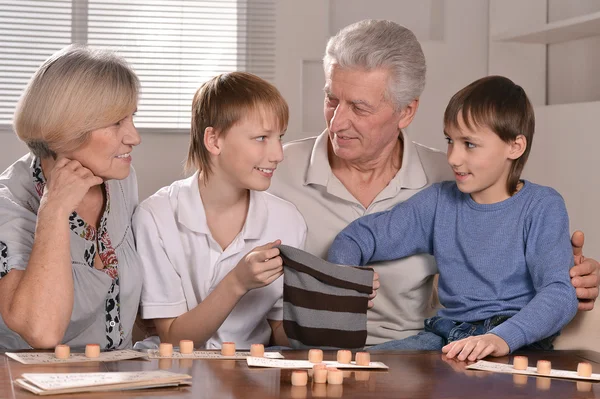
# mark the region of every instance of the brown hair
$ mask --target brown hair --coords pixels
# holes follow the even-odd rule
[[[486,126],[505,142],[509,143],[515,140],[520,134],[526,138],[526,148],[521,156],[513,161],[507,182],[507,189],[511,195],[515,193],[519,182],[520,176],[527,161],[531,148],[535,127],[535,120],[533,108],[526,94],[521,86],[517,85],[508,78],[500,76],[490,76],[477,80],[461,90],[452,97],[445,111],[444,118],[444,127],[458,128],[458,118],[462,117],[467,128]]]
[[[53,156],[61,152],[75,150],[86,142],[91,131],[111,125],[134,112],[137,106],[139,89],[139,79],[123,59],[109,51],[92,49],[81,45],[71,45],[57,52],[42,64],[28,84],[17,106],[14,116],[14,128],[18,137],[27,144],[33,154],[42,158]]]
[[[255,75],[244,72],[233,72],[219,75],[204,83],[197,91],[193,99],[190,141],[186,165],[187,170],[197,169],[203,171],[203,176],[206,180],[212,171],[209,153],[204,144],[204,134],[207,127],[211,127],[223,135],[249,112],[271,111],[277,120],[278,127],[281,132],[285,131],[288,124],[289,114],[288,105],[278,90],[270,83]]]

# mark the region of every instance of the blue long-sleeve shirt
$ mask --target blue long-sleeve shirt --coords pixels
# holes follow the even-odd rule
[[[554,189],[525,181],[521,190],[507,200],[493,204],[478,204],[467,194],[460,192],[454,182],[436,183],[388,211],[362,217],[354,221],[337,236],[329,250],[329,261],[337,264],[362,265],[373,262],[396,259],[419,253],[434,254],[439,270],[439,300],[444,307],[437,314],[457,321],[474,322],[498,315],[512,316],[508,320],[490,331],[505,340],[512,351],[540,340],[557,332],[576,315],[578,302],[568,273],[573,262],[567,211],[562,197]]]

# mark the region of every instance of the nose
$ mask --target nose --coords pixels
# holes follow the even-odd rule
[[[127,129],[124,136],[123,137],[123,143],[127,145],[136,146],[140,144],[141,142],[141,137],[135,126],[133,122],[127,126]]]
[[[274,140],[271,140],[270,142],[268,158],[270,162],[278,164],[284,159],[282,144],[281,140],[278,138]]]
[[[455,146],[451,144],[448,145],[447,154],[447,159],[450,166],[455,167],[462,165],[462,160],[463,156],[460,149],[458,147],[460,146]]]
[[[334,110],[329,123],[329,130],[333,133],[343,131],[349,128],[349,124],[348,110],[346,106],[340,103]]]

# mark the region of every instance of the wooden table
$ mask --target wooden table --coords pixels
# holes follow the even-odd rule
[[[465,363],[448,360],[439,352],[372,352],[372,361],[381,361],[390,367],[389,371],[347,372],[342,386],[316,384],[305,387],[292,387],[290,381],[291,370],[249,368],[244,361],[222,360],[132,360],[109,363],[83,363],[53,366],[23,365],[0,354],[0,398],[15,399],[38,397],[13,385],[12,381],[25,372],[75,372],[130,371],[163,369],[193,375],[192,387],[86,394],[76,394],[48,397],[87,398],[95,399],[104,398],[295,398],[440,398],[600,398],[600,383],[579,383],[569,380],[539,378],[465,370]],[[594,373],[600,373],[600,353],[591,351],[555,351],[551,352],[521,352],[529,357],[531,366],[539,359],[551,360],[553,368],[575,370],[580,361],[592,362]],[[306,351],[283,351],[284,357],[291,359],[307,359]],[[325,360],[335,360],[335,352],[325,352]],[[502,362],[512,362],[512,356],[490,360]]]

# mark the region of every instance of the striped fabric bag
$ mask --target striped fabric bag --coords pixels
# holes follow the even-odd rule
[[[373,272],[371,268],[343,266],[330,263],[299,249],[283,245],[279,246],[284,266],[284,305],[283,326],[292,347],[300,349],[310,347],[356,349],[364,347],[367,338],[366,315],[369,295],[372,291]]]

